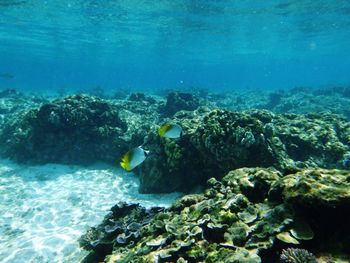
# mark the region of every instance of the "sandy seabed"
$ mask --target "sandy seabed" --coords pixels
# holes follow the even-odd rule
[[[168,206],[180,195],[177,193],[160,195],[138,194],[138,180],[133,174],[127,173],[118,168],[102,164],[86,167],[52,164],[37,166],[22,166],[6,160],[0,160],[0,256],[1,262],[13,263],[22,262],[78,262],[86,255],[86,251],[80,249],[77,240],[89,226],[93,226],[99,224],[110,208],[120,201],[139,203],[144,206]]]

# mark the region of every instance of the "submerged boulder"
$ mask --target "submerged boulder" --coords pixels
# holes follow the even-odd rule
[[[15,118],[7,123],[0,134],[1,151],[3,156],[9,157],[20,162],[37,162],[41,163],[52,162],[75,163],[88,163],[95,162],[99,160],[108,161],[113,161],[120,152],[120,148],[115,140],[127,130],[127,124],[120,119],[118,110],[105,101],[95,97],[84,95],[75,95],[61,99],[55,100],[50,103],[46,103],[37,109],[33,109]]]

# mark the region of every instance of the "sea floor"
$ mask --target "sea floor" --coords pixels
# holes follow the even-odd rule
[[[72,166],[53,164],[38,166],[21,166],[6,160],[0,160],[0,258],[2,263],[33,262],[78,262],[86,255],[86,251],[80,249],[77,240],[85,231],[88,227],[99,224],[110,208],[120,201],[135,202],[147,207],[154,206],[168,206],[181,194],[177,193],[162,195],[147,195],[138,193],[138,178],[117,168],[103,164],[87,167]]]

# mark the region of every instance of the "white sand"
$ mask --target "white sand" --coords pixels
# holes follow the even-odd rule
[[[21,166],[5,160],[0,160],[0,256],[1,262],[19,263],[24,262],[79,262],[87,253],[78,247],[77,240],[89,226],[93,226],[100,223],[108,210],[119,201],[139,203],[147,207],[156,205],[161,206],[167,206],[178,197],[178,193],[166,195],[145,195],[137,193],[138,181],[134,175],[117,168],[101,164],[90,167],[71,166],[52,164],[40,166]]]

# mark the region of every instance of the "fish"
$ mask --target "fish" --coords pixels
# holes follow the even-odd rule
[[[165,123],[159,128],[158,132],[160,137],[170,138],[175,139],[181,137],[183,134],[183,130],[181,126],[176,124]]]
[[[12,79],[15,77],[10,73],[0,73],[0,78],[7,79]]]
[[[136,167],[144,162],[147,157],[149,153],[150,152],[145,150],[140,146],[138,147],[136,147],[130,150],[123,155],[120,162],[120,166],[127,171],[131,171],[132,170]]]

